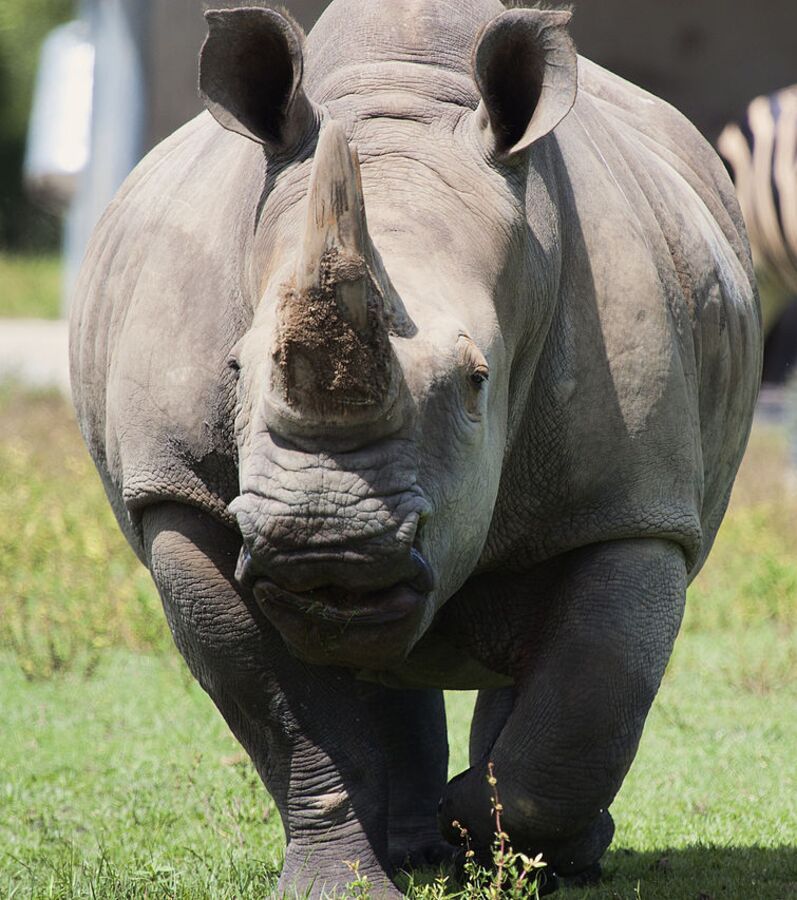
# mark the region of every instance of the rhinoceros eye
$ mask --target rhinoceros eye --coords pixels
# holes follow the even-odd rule
[[[488,380],[489,378],[489,370],[484,366],[480,366],[470,374],[469,379],[472,385],[477,389],[481,389]]]
[[[241,368],[240,361],[236,357],[230,356],[227,361],[227,367],[235,373],[236,377],[239,375]]]

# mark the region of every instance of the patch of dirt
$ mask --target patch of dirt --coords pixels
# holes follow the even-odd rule
[[[389,388],[391,353],[387,329],[381,317],[381,301],[373,288],[369,293],[366,328],[360,331],[343,315],[337,296],[338,286],[369,278],[364,262],[360,259],[345,256],[332,249],[321,260],[321,285],[301,294],[292,286],[287,287],[278,312],[279,328],[275,359],[281,372],[286,399],[290,404],[322,413],[331,407],[337,410],[346,406],[375,406],[383,401]]]

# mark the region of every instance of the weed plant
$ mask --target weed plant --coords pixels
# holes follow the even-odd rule
[[[513,849],[510,837],[503,829],[502,820],[503,806],[500,800],[494,764],[489,762],[486,776],[491,792],[491,813],[494,823],[494,839],[490,851],[491,864],[485,866],[480,864],[472,847],[468,829],[457,821],[451,823],[459,832],[464,855],[461,879],[454,879],[448,872],[437,873],[430,885],[411,884],[411,894],[414,900],[505,900],[539,900],[541,887],[546,881],[543,871],[547,866],[541,854],[531,857]],[[359,860],[346,863],[351,875],[351,881],[345,897],[354,900],[372,900],[373,888],[367,876],[361,873]]]

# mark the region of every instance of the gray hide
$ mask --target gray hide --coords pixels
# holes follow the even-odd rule
[[[676,110],[574,54],[565,12],[504,8],[493,0],[335,0],[306,40],[286,17],[256,9],[211,13],[199,80],[208,110],[155,149],[129,178],[96,230],[79,282],[72,321],[72,373],[78,417],[123,532],[157,582],[177,645],[249,753],[281,811],[288,843],[280,890],[330,891],[348,878],[342,860],[358,859],[380,896],[398,896],[388,879],[394,865],[439,859],[458,819],[483,851],[492,839],[486,762],[494,762],[514,846],[542,852],[560,876],[594,871],[613,834],[609,806],[630,765],[681,620],[686,587],[712,546],[746,442],[761,369],[760,319],[747,242],[731,184],[712,150]],[[442,687],[481,689],[472,731],[470,768],[447,785]]]

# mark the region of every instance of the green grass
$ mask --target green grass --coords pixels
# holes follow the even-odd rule
[[[214,708],[173,657],[136,655],[117,650],[108,652],[90,680],[76,675],[30,684],[7,656],[0,665],[4,699],[0,728],[14,740],[3,742],[0,789],[5,809],[0,826],[0,896],[9,896],[16,886],[20,896],[90,897],[143,896],[234,897],[272,877],[279,860],[281,841],[276,812]]]
[[[270,895],[279,869],[283,842],[277,813],[210,701],[192,680],[170,643],[154,589],[122,540],[63,400],[51,395],[25,395],[7,388],[0,396],[0,632],[0,898],[244,898]],[[614,806],[618,830],[600,888],[566,892],[569,898],[781,900],[797,897],[797,641],[797,497],[789,490],[782,440],[769,432],[756,435],[734,502],[709,563],[692,590],[684,628],[648,724],[636,762]],[[449,695],[453,773],[465,766],[467,722],[473,696]]]
[[[55,255],[43,256],[11,255],[0,252],[0,318],[33,318],[56,319],[60,314],[61,292],[61,259]]]
[[[56,394],[24,394],[8,386],[0,391],[0,521],[5,525],[0,531],[0,647],[12,649],[23,672],[30,678],[47,678],[60,671],[91,672],[104,648],[113,647],[160,652],[172,648],[157,594],[146,570],[136,560],[119,531],[100,482],[63,398]]]
[[[213,707],[174,656],[146,656],[108,650],[89,680],[75,674],[30,683],[7,654],[0,663],[3,698],[0,731],[8,737],[0,749],[0,803],[0,896],[33,897],[246,897],[269,892],[279,868],[282,839],[277,813]],[[797,891],[797,852],[791,844],[797,831],[797,722],[785,712],[797,699],[793,690],[766,695],[734,688],[727,678],[729,660],[771,653],[774,639],[767,629],[758,629],[739,645],[733,637],[685,636],[653,712],[635,765],[615,805],[618,833],[600,889],[568,893],[573,897],[633,897],[638,880],[642,898],[745,897],[776,900]],[[454,772],[464,765],[465,724],[472,699],[469,695],[450,695]]]

